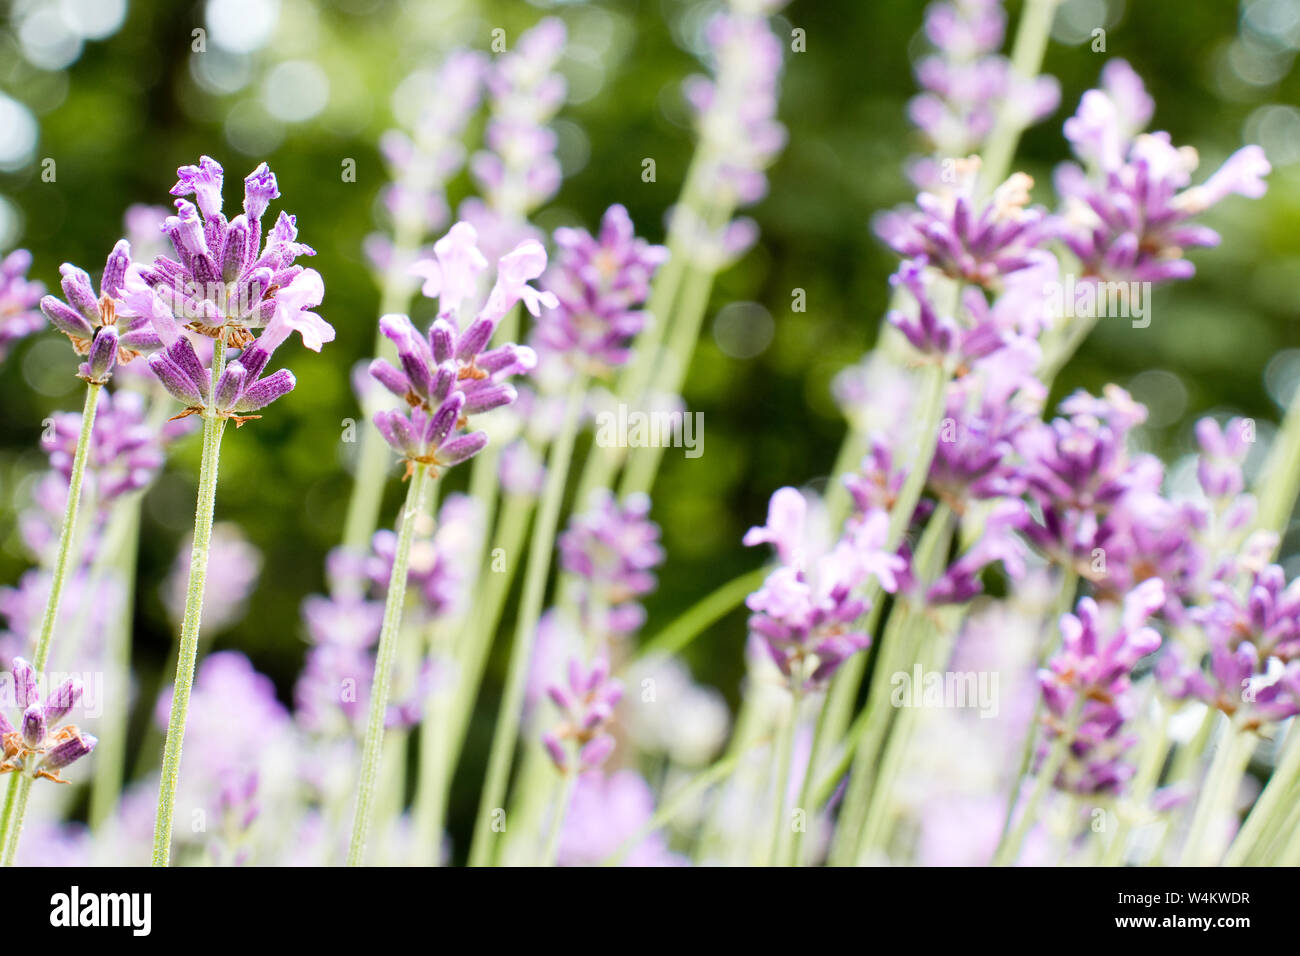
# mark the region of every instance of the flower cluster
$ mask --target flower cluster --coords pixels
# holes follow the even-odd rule
[[[222,212],[223,168],[205,155],[198,166],[180,167],[172,195],[194,195],[197,205],[181,198],[176,201],[177,215],[165,219],[164,227],[178,258],[158,257],[150,267],[134,265],[125,278],[129,307],[149,318],[165,350],[150,357],[149,366],[166,390],[186,407],[184,414],[201,414],[234,420],[238,426],[260,416],[255,413],[293,389],[297,381],[287,368],[262,377],[273,352],[296,330],[307,347],[315,351],[334,338],[334,328],[310,310],[321,303],[325,288],[318,272],[293,264],[300,255],[314,255],[312,248],[297,242],[296,218],[282,211],[262,244],[262,218],[271,200],[280,196],[274,175],[263,162],[245,180],[244,212],[228,222]],[[224,353],[207,368],[188,335],[204,336],[242,351],[236,360],[225,362]]]
[[[470,417],[514,402],[517,392],[505,379],[533,368],[537,357],[531,348],[512,344],[488,348],[500,320],[521,300],[535,316],[543,306],[554,307],[554,296],[527,285],[544,271],[547,257],[544,248],[534,240],[525,240],[499,260],[496,281],[483,307],[462,330],[456,317],[462,303],[473,293],[477,275],[487,267],[472,226],[459,222],[435,246],[435,257],[413,267],[425,277],[424,294],[439,299],[439,314],[425,336],[419,333],[406,315],[386,315],[380,321],[381,332],[396,345],[400,369],[384,359],[374,359],[369,372],[379,383],[403,401],[406,407],[377,411],[373,420],[387,443],[404,457],[408,477],[418,464],[437,469],[453,466],[477,454],[488,443],[485,432],[460,433]]]
[[[650,316],[637,307],[646,300],[655,271],[667,260],[668,250],[636,237],[632,222],[624,206],[614,205],[606,211],[597,237],[581,229],[557,228],[554,238],[559,251],[558,260],[542,280],[544,288],[556,296],[557,306],[541,315],[536,327],[536,345],[540,351],[558,353],[570,363],[590,373],[602,375],[628,362],[630,341],[642,330]]]
[[[888,514],[877,509],[849,523],[840,539],[828,550],[809,554],[808,501],[794,488],[781,488],[771,498],[766,526],[751,528],[743,540],[746,545],[772,543],[781,563],[745,602],[752,612],[748,629],[762,639],[769,654],[785,678],[814,686],[822,686],[849,656],[870,646],[870,636],[860,629],[859,621],[871,607],[861,593],[873,575],[885,591],[895,592],[906,562],[884,550],[888,532]]]
[[[574,516],[558,541],[561,568],[580,579],[582,589],[580,597],[586,631],[600,636],[632,634],[641,628],[646,611],[635,599],[652,591],[656,583],[653,569],[664,561],[665,553],[659,542],[660,528],[649,519],[650,499],[644,495],[631,495],[620,505],[612,494],[605,492],[597,495],[586,512]]]
[[[527,222],[528,215],[556,194],[563,174],[555,153],[558,136],[548,123],[565,101],[567,84],[555,67],[563,53],[567,35],[563,21],[550,16],[519,36],[513,50],[494,61],[483,76],[489,93],[491,114],[485,134],[488,149],[473,154],[468,168],[486,200],[468,199],[460,206],[460,217],[474,224],[490,257],[496,258],[537,234]]]
[[[1004,40],[1006,17],[999,0],[956,0],[946,3],[933,3],[927,8],[924,27],[926,38],[936,51],[918,60],[915,69],[916,79],[924,91],[913,98],[908,107],[909,118],[925,135],[935,157],[911,161],[908,172],[917,185],[931,190],[943,187],[943,158],[966,156],[981,150],[1001,115],[1025,128],[1053,113],[1060,100],[1059,84],[1049,75],[1026,80],[1005,57],[996,54]]]
[[[560,724],[543,735],[543,742],[552,761],[561,772],[569,773],[574,763],[569,744],[577,748],[576,771],[582,773],[595,769],[605,762],[615,748],[615,738],[607,731],[616,707],[623,695],[622,683],[610,677],[608,662],[602,656],[586,669],[575,659],[570,659],[565,682],[550,684],[546,693],[563,714]]]
[[[1074,614],[1061,615],[1062,648],[1038,675],[1049,714],[1047,724],[1049,741],[1063,734],[1069,738],[1069,755],[1055,782],[1063,789],[1085,794],[1111,792],[1121,787],[1134,772],[1121,758],[1135,740],[1125,727],[1134,714],[1130,675],[1139,660],[1161,647],[1161,636],[1145,623],[1165,602],[1163,583],[1151,579],[1132,590],[1125,600],[1121,622],[1108,637],[1104,635],[1100,607],[1090,598],[1081,599]]]
[[[108,256],[97,296],[89,274],[70,263],[60,266],[61,284],[66,302],[49,294],[41,299],[40,307],[52,324],[69,338],[76,353],[88,359],[79,367],[78,376],[92,384],[103,385],[109,381],[117,364],[129,362],[141,354],[159,349],[163,342],[154,326],[151,311],[132,301],[127,288],[128,269],[132,266],[129,243],[124,239],[118,241]]]
[[[0,710],[0,735],[3,747],[3,760],[0,764],[0,773],[16,772],[63,783],[59,771],[90,753],[98,743],[95,737],[81,732],[74,724],[57,727],[80,702],[84,689],[80,679],[68,678],[45,701],[40,698],[37,672],[25,658],[17,657],[12,660],[11,672],[15,705],[21,714],[17,729]]]
[[[0,261],[0,363],[4,360],[13,346],[20,340],[41,330],[45,324],[38,305],[44,293],[44,287],[41,283],[28,279],[26,275],[33,259],[27,250],[17,249]]]
[[[1272,170],[1260,146],[1246,146],[1234,154],[1203,185],[1191,186],[1191,177],[1199,162],[1195,149],[1175,147],[1168,132],[1141,134],[1155,110],[1140,78],[1125,61],[1115,59],[1103,71],[1102,88],[1086,92],[1075,115],[1064,127],[1076,156],[1091,172],[1069,162],[1057,169],[1056,187],[1066,206],[1056,223],[1056,233],[1079,260],[1084,275],[1105,280],[1155,282],[1190,278],[1196,269],[1183,255],[1185,248],[1217,245],[1217,233],[1191,220],[1233,193],[1256,199],[1264,195],[1267,187],[1263,178]]]
[[[687,79],[683,94],[695,114],[702,162],[700,192],[728,216],[733,208],[754,204],[767,193],[765,171],[784,147],[787,136],[786,128],[776,120],[783,47],[764,18],[786,4],[787,0],[732,1],[726,11],[716,14],[705,26],[705,38],[710,54],[712,77],[696,76]],[[672,229],[687,237],[693,255],[718,268],[742,255],[757,239],[757,226],[749,219],[739,218],[716,230],[685,205],[673,208]]]

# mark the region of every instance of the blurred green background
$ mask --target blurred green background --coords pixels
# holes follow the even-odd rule
[[[304,650],[298,616],[301,598],[323,588],[323,557],[339,539],[349,487],[340,423],[358,414],[347,375],[373,341],[378,295],[360,245],[379,222],[377,198],[387,176],[376,146],[380,132],[394,124],[393,93],[405,76],[459,45],[487,49],[492,28],[504,27],[510,40],[549,12],[565,18],[572,42],[563,67],[574,93],[558,124],[566,178],[559,196],[536,218],[540,225],[595,224],[608,204],[625,203],[642,233],[658,241],[693,148],[679,81],[698,69],[699,28],[716,4],[666,0],[555,3],[363,0],[216,0],[206,3],[41,0],[0,5],[0,249],[21,245],[34,252],[34,276],[53,288],[65,259],[98,273],[130,203],[167,203],[176,168],[208,152],[224,164],[231,184],[264,158],[277,174],[283,197],[276,205],[294,213],[328,287],[322,312],[339,336],[320,356],[286,348],[299,388],[263,420],[229,435],[223,451],[217,518],[239,523],[267,560],[247,617],[209,645],[242,649],[288,694]],[[761,244],[719,279],[686,393],[690,409],[705,412],[705,457],[666,456],[654,505],[670,557],[649,604],[651,632],[704,593],[761,560],[738,543],[746,527],[761,522],[769,493],[780,485],[824,481],[844,430],[828,390],[831,377],[872,345],[896,262],[871,236],[870,216],[911,198],[901,163],[921,146],[904,119],[923,6],[919,0],[795,0],[774,22],[784,38],[794,25],[807,31],[807,52],[787,54],[781,109],[791,140],[771,172],[771,194],[751,212],[762,228]],[[1056,394],[1117,380],[1153,409],[1145,440],[1171,462],[1189,449],[1194,418],[1212,410],[1256,416],[1264,438],[1300,375],[1300,109],[1300,71],[1291,68],[1300,39],[1300,0],[1069,1],[1059,12],[1046,68],[1062,81],[1062,108],[1025,138],[1019,164],[1038,180],[1036,199],[1050,204],[1050,170],[1067,155],[1059,127],[1110,56],[1127,57],[1145,78],[1158,103],[1154,125],[1202,152],[1202,178],[1244,141],[1262,141],[1275,165],[1267,200],[1226,202],[1208,219],[1225,237],[1221,249],[1194,252],[1198,278],[1158,293],[1149,329],[1104,322],[1057,384]],[[32,474],[45,464],[36,446],[42,421],[51,410],[80,408],[80,386],[64,339],[51,333],[26,341],[0,370],[0,583],[13,583],[28,564],[14,526]],[[193,437],[180,447],[146,503],[135,652],[147,697],[173,640],[156,591],[191,523],[199,445]],[[735,698],[742,667],[743,614],[736,613],[690,651],[695,674]],[[771,342],[751,358],[731,358],[714,337],[713,315],[732,302],[757,303],[737,315],[749,342]],[[498,660],[481,707],[492,709],[503,662]],[[452,183],[453,206],[472,188],[463,174]],[[656,159],[657,183],[640,180],[644,157]],[[1091,30],[1105,28],[1107,53],[1093,53]],[[790,311],[795,288],[807,292],[807,312]],[[389,485],[385,515],[395,514],[400,484]],[[342,181],[342,163],[356,160],[356,183]],[[56,160],[54,183],[39,176],[45,158]],[[205,29],[206,53],[191,52],[197,28]]]

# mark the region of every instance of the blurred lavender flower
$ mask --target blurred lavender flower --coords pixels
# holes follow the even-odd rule
[[[296,783],[293,758],[298,746],[288,712],[277,699],[272,681],[256,671],[244,655],[229,650],[208,655],[198,667],[187,718],[185,760],[180,777],[177,802],[201,814],[206,824],[200,828],[177,827],[178,854],[189,850],[202,850],[210,863],[237,865],[250,861],[256,851],[275,859],[268,845],[280,840],[282,831],[273,823],[259,830],[256,823],[265,816],[276,822],[294,798]],[[154,713],[157,724],[164,728],[170,718],[173,694],[170,688],[161,695]]]
[[[387,443],[404,457],[408,477],[418,463],[436,468],[453,466],[477,454],[488,442],[484,432],[459,433],[470,417],[512,403],[518,393],[505,379],[530,369],[537,363],[533,349],[513,343],[487,349],[498,323],[521,299],[535,315],[543,306],[554,307],[554,297],[527,284],[546,268],[546,252],[537,241],[526,240],[499,260],[497,278],[485,305],[462,331],[456,319],[461,304],[470,297],[486,261],[478,248],[476,231],[466,223],[458,223],[434,246],[436,258],[418,262],[412,270],[425,277],[424,294],[439,299],[440,312],[426,336],[420,335],[406,315],[385,315],[380,322],[381,331],[397,346],[400,370],[384,359],[375,359],[370,366],[371,375],[408,407],[378,411],[373,420]]]
[[[933,157],[910,161],[908,171],[915,184],[926,189],[943,189],[945,161],[981,152],[998,119],[1003,116],[1023,128],[1040,121],[1056,109],[1060,96],[1059,84],[1051,76],[1023,77],[1006,58],[995,53],[1003,44],[1006,19],[1000,0],[957,0],[945,3],[933,3],[926,9],[925,36],[937,51],[920,59],[915,66],[916,79],[924,91],[909,101],[909,119],[924,133],[932,149]]]
[[[0,363],[4,360],[16,342],[41,330],[46,324],[39,307],[45,289],[42,283],[25,278],[31,265],[32,257],[27,250],[17,249],[0,261]]]
[[[20,714],[16,727],[0,709],[0,739],[3,749],[3,759],[0,763],[0,774],[16,772],[65,784],[58,771],[92,752],[98,742],[94,736],[82,733],[73,723],[57,727],[81,701],[84,688],[79,678],[68,678],[43,701],[38,690],[38,674],[25,658],[15,657],[10,669],[14,699],[11,703]]]
[[[597,237],[580,229],[564,228],[555,230],[555,242],[559,250],[558,259],[543,279],[543,286],[559,300],[557,306],[539,317],[535,332],[538,350],[561,353],[570,364],[601,377],[628,361],[630,343],[652,317],[637,307],[647,299],[655,271],[668,259],[668,250],[636,237],[632,222],[624,206],[614,205],[605,212]]]
[[[1075,115],[1064,127],[1077,157],[1087,165],[1088,172],[1074,163],[1061,164],[1056,173],[1056,188],[1066,207],[1054,226],[1057,234],[1079,260],[1085,276],[1104,280],[1158,282],[1190,278],[1196,268],[1182,256],[1186,248],[1218,245],[1218,233],[1191,220],[1233,193],[1252,198],[1261,198],[1268,189],[1263,177],[1272,170],[1260,146],[1247,146],[1232,155],[1203,185],[1191,186],[1191,176],[1200,162],[1193,147],[1175,147],[1168,132],[1137,135],[1150,119],[1154,107],[1136,73],[1123,61],[1111,61],[1102,73],[1103,88],[1086,92]]]
[[[1156,578],[1139,585],[1126,597],[1120,622],[1107,639],[1102,632],[1101,610],[1091,598],[1080,599],[1075,613],[1061,616],[1062,647],[1039,677],[1049,714],[1047,719],[1048,741],[1066,733],[1070,740],[1068,758],[1055,783],[1063,789],[1085,794],[1119,791],[1135,771],[1121,759],[1135,739],[1125,727],[1133,715],[1130,675],[1139,660],[1161,647],[1161,636],[1145,623],[1165,602],[1164,584]],[[1084,701],[1077,726],[1066,726],[1081,696]]]
[[[409,132],[392,128],[382,134],[379,145],[390,170],[392,182],[384,191],[383,202],[401,232],[403,222],[408,220],[421,236],[446,227],[450,217],[444,187],[465,162],[465,148],[461,140],[465,127],[479,106],[483,78],[489,67],[485,57],[476,51],[456,50],[448,54],[436,73],[408,78],[408,83],[420,84],[422,109]]]
[[[687,665],[677,657],[658,657],[634,661],[627,676],[629,685],[641,688],[641,694],[625,698],[621,713],[633,742],[643,752],[663,754],[675,763],[688,767],[702,767],[714,758],[726,740],[730,716],[725,700],[716,689],[695,683]]]
[[[576,749],[576,772],[584,773],[602,765],[614,750],[616,739],[607,731],[616,707],[623,695],[623,685],[617,680],[611,679],[608,662],[603,657],[597,659],[588,670],[574,658],[569,659],[566,682],[552,684],[546,689],[550,698],[560,710],[562,717],[561,723],[543,735],[543,743],[552,761],[560,772],[569,773],[575,762],[569,744]]]
[[[644,621],[646,611],[635,599],[652,591],[657,583],[652,570],[664,561],[665,553],[659,542],[660,529],[649,517],[651,502],[645,494],[628,496],[620,505],[610,492],[596,493],[588,510],[571,518],[568,528],[558,539],[561,567],[580,579],[584,631],[602,638],[608,635],[624,636],[639,630]]]
[[[581,774],[576,784],[561,831],[557,862],[561,866],[596,866],[616,851],[651,819],[655,811],[653,791],[641,776],[631,770],[620,770],[607,775],[597,771]],[[632,848],[622,865],[638,867],[685,866],[688,862],[685,858],[671,852],[663,835],[655,831]]]
[[[564,77],[554,69],[563,53],[567,33],[563,21],[549,16],[518,37],[513,50],[494,60],[486,70],[485,81],[489,94],[491,115],[485,134],[487,149],[471,156],[470,171],[484,199],[469,198],[460,206],[460,217],[476,226],[488,258],[496,259],[526,240],[540,237],[527,222],[529,215],[557,192],[563,172],[555,155],[557,136],[548,123],[562,106],[567,92]]]
[[[116,499],[149,486],[157,475],[164,461],[166,445],[191,430],[188,422],[170,422],[159,429],[149,424],[144,397],[134,391],[119,390],[101,395],[97,407],[87,462],[86,480],[87,498],[101,512],[109,507]],[[53,414],[50,427],[42,434],[41,446],[49,457],[51,468],[63,478],[64,499],[81,427],[81,412],[63,412]]]
[[[1177,699],[1196,698],[1234,718],[1243,729],[1256,729],[1300,714],[1300,580],[1287,584],[1282,567],[1271,565],[1254,574],[1243,595],[1226,582],[1211,582],[1209,605],[1192,611],[1193,620],[1202,627],[1209,647],[1208,672],[1202,670],[1198,659],[1181,647],[1173,648],[1158,664],[1157,671],[1168,693]]]
[[[212,529],[209,558],[210,565],[220,572],[209,575],[203,602],[202,632],[206,636],[216,634],[242,619],[246,611],[247,600],[257,585],[263,562],[261,553],[247,538],[238,525],[228,522],[217,522]],[[174,626],[179,626],[185,607],[191,558],[192,538],[187,538],[179,548],[170,573],[161,588],[163,603]]]
[[[743,541],[748,545],[772,542],[782,563],[745,602],[752,612],[748,629],[762,638],[770,656],[786,679],[797,678],[812,687],[821,687],[848,657],[870,645],[870,636],[857,628],[871,603],[859,595],[870,576],[875,576],[885,591],[895,591],[905,566],[902,559],[883,550],[888,534],[888,513],[876,509],[847,524],[844,535],[827,551],[807,552],[806,504],[801,494],[785,487],[772,495],[767,525],[750,529]]]
[[[706,23],[704,37],[708,47],[712,77],[692,76],[685,82],[683,92],[694,113],[699,139],[700,173],[699,194],[725,213],[758,202],[767,192],[766,170],[786,144],[787,132],[776,119],[783,46],[767,24],[766,17],[785,5],[785,0],[757,3],[733,0],[726,11],[716,14]],[[682,204],[670,212],[672,232],[686,236],[693,258],[718,270],[744,253],[757,240],[757,227],[750,219],[736,219],[717,229],[702,219],[690,204]]]
[[[127,239],[137,262],[152,262],[156,257],[167,254],[169,245],[164,232],[166,221],[171,211],[165,206],[136,203],[129,206],[125,212],[123,224]]]

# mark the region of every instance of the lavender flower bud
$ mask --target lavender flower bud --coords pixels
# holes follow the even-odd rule
[[[79,367],[79,375],[89,383],[101,385],[105,384],[110,380],[117,361],[119,346],[119,341],[116,329],[110,326],[105,326],[98,329],[93,338],[87,361]]]

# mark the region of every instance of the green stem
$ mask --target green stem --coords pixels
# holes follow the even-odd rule
[[[380,775],[386,715],[391,687],[392,667],[396,653],[406,595],[410,553],[417,523],[424,507],[423,497],[429,476],[427,465],[417,465],[410,481],[401,520],[393,565],[390,575],[371,691],[369,710],[352,832],[347,861],[349,867],[362,865]]]
[[[639,648],[635,660],[678,654],[703,632],[742,603],[746,597],[760,586],[770,571],[769,567],[761,567],[742,574],[725,583],[693,605]]]
[[[790,822],[786,814],[787,796],[803,696],[804,671],[801,661],[792,671],[790,678],[791,703],[789,717],[782,728],[777,746],[779,761],[778,769],[773,781],[773,788],[775,792],[771,839],[768,845],[768,855],[765,866],[784,860],[787,835],[790,831]]]
[[[47,664],[63,591],[73,554],[72,544],[75,534],[82,488],[101,386],[93,383],[88,385],[81,420],[81,426],[73,462],[65,511],[56,558],[53,568],[49,597],[44,612],[32,660],[33,666],[38,673],[43,672]],[[21,814],[17,822],[21,827]]]
[[[554,867],[557,857],[560,838],[572,795],[576,785],[577,773],[565,773],[556,804],[555,809],[548,836],[539,864],[543,867]]]
[[[487,865],[493,854],[489,845],[493,815],[505,796],[509,772],[518,736],[524,696],[536,630],[544,599],[552,551],[577,432],[585,385],[584,375],[574,377],[567,399],[563,424],[548,458],[546,480],[530,549],[505,690],[501,702],[472,841],[469,863],[475,866]]]
[[[1054,741],[1044,764],[1039,770],[1035,786],[1014,828],[1001,839],[994,856],[993,865],[1002,867],[1013,865],[1020,856],[1025,838],[1034,823],[1037,810],[1047,792],[1053,787],[1057,775],[1065,762],[1087,699],[1084,695],[1078,694],[1066,726]]]
[[[1007,805],[1002,832],[1003,840],[1007,836],[1013,823],[1017,803],[1024,779],[1029,772],[1032,761],[1038,728],[1044,709],[1043,694],[1037,693],[1034,706],[1021,749],[1021,757],[1016,775],[1013,779],[1007,799]],[[1039,648],[1037,666],[1043,667],[1056,646],[1056,640],[1059,635],[1059,622],[1061,615],[1073,608],[1078,584],[1078,573],[1071,568],[1063,568],[1055,614],[1047,623],[1046,634]]]
[[[1011,55],[1011,67],[1023,80],[1032,81],[1041,70],[1056,8],[1061,0],[1027,0],[1017,30]],[[986,196],[1006,178],[1021,135],[1025,128],[1023,119],[1005,103],[983,148],[983,167],[981,173],[981,190]]]
[[[120,547],[115,549],[111,560],[123,572],[123,605],[119,619],[109,633],[108,662],[107,672],[112,683],[105,688],[105,699],[117,701],[96,751],[95,768],[91,791],[89,818],[92,831],[100,832],[115,811],[124,775],[125,746],[128,721],[132,619],[134,612],[134,587],[137,562],[142,496],[138,494],[119,506],[127,511],[125,537]]]
[[[1232,808],[1232,803],[1257,741],[1252,732],[1239,730],[1231,721],[1225,728],[1203,782],[1183,850],[1182,865],[1209,866],[1219,862],[1225,843],[1218,828]]]
[[[1279,532],[1284,537],[1300,488],[1300,388],[1298,388],[1287,411],[1264,467],[1259,472],[1259,479],[1254,490],[1259,502],[1255,527]]]
[[[617,850],[602,862],[601,866],[617,866],[648,836],[667,825],[696,800],[706,790],[730,776],[740,761],[754,749],[767,741],[761,740],[746,747],[738,748],[728,753],[708,768],[698,774],[663,801],[653,816],[631,836],[625,840]]]
[[[1233,841],[1224,860],[1224,866],[1242,866],[1274,819],[1300,774],[1300,731],[1294,723],[1289,732],[1281,755],[1267,784],[1255,802],[1244,824]]]
[[[190,695],[195,669],[218,478],[219,452],[226,419],[205,415],[204,420],[203,443],[188,586],[177,657],[177,665],[171,710],[164,747],[153,847],[153,866],[167,866],[169,861],[176,795]],[[223,350],[219,341],[215,349],[213,365],[214,381]]]

